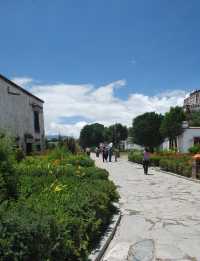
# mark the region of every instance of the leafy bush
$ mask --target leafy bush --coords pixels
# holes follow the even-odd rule
[[[142,164],[143,160],[143,155],[141,151],[131,151],[130,153],[129,151],[128,157],[129,161],[131,161],[137,163]]]
[[[4,136],[0,137],[0,204],[3,200],[12,198],[16,199],[17,197],[17,189],[18,179],[14,165],[15,163],[15,156],[13,148],[13,144],[11,140],[11,139],[8,138]]]
[[[66,162],[69,164],[71,164],[75,166],[90,167],[94,166],[94,161],[92,159],[85,155],[80,155],[74,156],[72,155],[68,157]]]
[[[154,156],[154,154],[150,156],[150,161],[152,166],[159,166],[160,160],[163,158],[160,156],[155,154]]]
[[[15,151],[15,158],[17,162],[18,162],[22,161],[25,157],[25,155],[24,151],[20,148],[16,148]]]
[[[150,161],[151,165],[155,166],[159,166],[162,170],[168,171],[182,175],[187,177],[191,177],[192,170],[191,157],[191,156],[187,154],[183,154],[175,152],[169,151],[171,152],[162,151],[164,152],[158,152],[150,155]],[[135,151],[131,151],[128,156],[129,160],[137,163],[142,164],[142,161],[143,157],[141,152]]]
[[[58,160],[56,159],[62,160],[69,156],[70,154],[68,150],[63,146],[57,146],[55,149],[51,150],[48,154],[48,159],[51,160]]]
[[[18,189],[19,195],[17,201],[4,201],[0,206],[0,260],[53,260],[86,261],[89,253],[97,243],[100,237],[110,221],[113,214],[116,210],[112,203],[117,201],[119,197],[115,186],[112,181],[108,180],[108,172],[102,169],[96,168],[93,161],[85,155],[73,156],[67,152],[60,149],[55,151],[50,152],[50,155],[29,157],[17,164],[15,169],[19,178],[18,183]],[[4,180],[0,177],[0,185],[4,186]]]
[[[188,150],[191,154],[195,154],[200,153],[200,145],[198,144],[199,145],[195,145],[189,148]]]
[[[160,160],[160,165],[161,169],[179,174],[187,177],[191,177],[192,171],[192,165],[190,161],[181,159],[182,160],[174,159],[165,159],[167,158]]]

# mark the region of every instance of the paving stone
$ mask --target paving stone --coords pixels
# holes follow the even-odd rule
[[[128,162],[126,158],[120,158],[118,163],[103,163],[100,157],[99,159],[95,159],[97,166],[107,169],[110,173],[109,177],[117,185],[120,196],[120,206],[123,215],[119,226],[113,239],[106,252],[106,261],[122,261],[127,260],[128,255],[133,247],[138,243],[138,252],[145,248],[139,244],[144,239],[148,239],[154,241],[155,251],[155,260],[196,260],[200,261],[200,184],[184,179],[179,178],[153,169],[149,171],[151,175],[144,175],[142,166]]]
[[[154,241],[150,239],[145,239],[131,246],[130,246],[128,254],[128,261],[152,261],[154,258],[155,249],[154,248]]]

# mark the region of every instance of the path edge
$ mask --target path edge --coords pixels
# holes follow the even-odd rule
[[[98,247],[92,251],[88,258],[88,261],[100,261],[105,253],[110,243],[114,236],[118,226],[121,220],[121,217],[122,215],[118,204],[117,203],[118,213],[113,216],[111,220],[111,222],[101,240]]]

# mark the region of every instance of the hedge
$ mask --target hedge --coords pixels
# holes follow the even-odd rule
[[[165,153],[159,153],[151,154],[150,157],[150,165],[153,166],[158,166],[163,170],[173,172],[187,177],[191,177],[192,171],[192,164],[191,155],[186,154],[174,153],[169,153],[163,152]],[[142,152],[135,151],[131,151],[133,152],[130,152],[128,158],[130,161],[142,164],[143,157]]]

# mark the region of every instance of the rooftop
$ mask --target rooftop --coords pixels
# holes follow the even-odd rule
[[[0,79],[1,79],[8,83],[12,85],[16,88],[30,96],[40,101],[40,102],[44,103],[44,101],[39,98],[23,88],[15,83],[4,76],[0,74]]]

